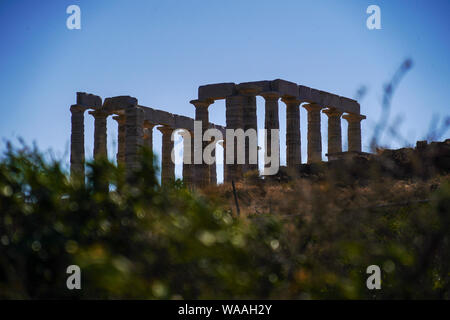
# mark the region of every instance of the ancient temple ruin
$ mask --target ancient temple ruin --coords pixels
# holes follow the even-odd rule
[[[262,96],[265,101],[265,128],[267,132],[266,139],[270,140],[270,129],[279,129],[279,103],[280,99],[286,106],[286,154],[287,168],[295,171],[301,163],[300,107],[305,107],[308,116],[307,135],[307,163],[313,163],[322,161],[321,111],[328,116],[328,160],[334,160],[348,153],[361,153],[361,121],[367,117],[360,114],[360,106],[357,101],[280,79],[270,81],[260,81],[240,83],[224,83],[199,86],[197,99],[190,101],[195,107],[195,121],[201,121],[203,130],[214,128],[220,130],[225,137],[225,129],[257,129],[256,96]],[[107,157],[107,117],[111,115],[118,123],[118,145],[117,162],[124,165],[127,170],[134,170],[139,164],[139,149],[143,146],[153,149],[153,128],[157,128],[162,134],[162,157],[161,180],[163,184],[175,179],[175,165],[170,157],[174,144],[171,137],[174,130],[183,129],[192,139],[194,132],[194,119],[139,105],[137,99],[129,96],[122,96],[107,98],[103,101],[99,96],[83,93],[77,93],[77,103],[70,108],[72,115],[71,150],[71,173],[84,173],[84,114],[86,110],[95,118],[94,143],[94,158]],[[183,179],[186,184],[201,187],[216,183],[216,163],[209,165],[203,162],[199,164],[183,163]],[[224,164],[224,182],[241,179],[245,172],[258,169],[258,164],[246,164]],[[226,128],[209,122],[209,108],[215,101],[225,98],[226,110]],[[341,117],[348,122],[348,152],[342,152]],[[232,148],[236,149],[236,141],[227,141],[222,142],[226,156],[227,149]],[[270,142],[265,149],[266,155],[271,153]],[[194,142],[183,145],[194,149]],[[245,155],[249,153],[249,145],[245,144]]]

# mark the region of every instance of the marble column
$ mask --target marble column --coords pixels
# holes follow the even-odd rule
[[[255,130],[256,134],[256,149],[257,147],[257,107],[256,96],[261,90],[259,87],[251,85],[238,85],[237,89],[240,95],[244,96],[243,115],[243,127],[244,131],[251,129]],[[258,152],[256,152],[256,163],[250,163],[250,152],[253,150],[250,150],[250,139],[246,135],[245,142],[245,163],[242,168],[244,174],[248,171],[258,170]]]
[[[149,150],[153,152],[153,129],[156,125],[146,120],[145,122],[144,120],[144,130],[143,143],[144,147],[148,148]]]
[[[265,128],[266,132],[265,137],[265,157],[272,155],[271,146],[271,129],[279,129],[279,108],[278,101],[280,97],[279,92],[265,92],[260,95],[265,99]],[[280,154],[279,149],[279,140],[278,143],[278,155]]]
[[[170,127],[166,126],[162,126],[157,128],[162,134],[162,140],[161,173],[161,185],[165,185],[171,182],[175,181],[175,165],[173,161],[171,156],[174,145],[174,141],[171,139],[174,129]]]
[[[123,165],[125,162],[125,127],[125,115],[120,115],[112,117],[116,122],[117,120],[118,126],[118,142],[117,140],[118,147],[118,151],[116,157],[117,162],[118,166],[119,164]]]
[[[107,158],[107,118],[109,114],[102,110],[95,110],[89,112],[94,118],[94,159]]]
[[[226,98],[226,128],[235,130],[238,129],[244,129],[243,112],[243,107],[248,101],[247,97],[239,95],[235,95]],[[224,166],[227,166],[225,171],[226,175],[224,180],[231,183],[232,180],[236,181],[242,178],[243,172],[242,164],[237,164],[237,154],[239,150],[237,150],[237,142],[235,137],[234,139],[226,140],[225,148],[225,161]],[[232,149],[234,156],[230,161],[233,163],[228,163],[227,159]]]
[[[361,121],[366,118],[365,116],[357,114],[347,114],[341,117],[345,119],[346,119],[348,123],[348,151],[359,152],[361,152],[362,148],[361,141]]]
[[[328,117],[328,155],[342,152],[342,147],[341,126],[341,120],[342,112],[334,108],[330,108],[323,111]]]
[[[300,110],[299,105],[302,102],[294,98],[283,98],[282,100],[286,105],[286,154],[287,168],[292,169],[296,171],[301,163],[301,144],[300,121]]]
[[[193,100],[189,102],[195,106],[195,121],[202,121],[202,138],[204,133],[209,127],[209,115],[208,108],[214,101],[210,99],[202,101],[203,100]],[[208,141],[202,141],[202,146],[200,151],[202,156],[202,163],[197,165],[196,166],[196,178],[195,185],[199,187],[204,187],[208,185],[210,180],[209,175],[209,165],[204,162],[203,156],[203,152],[204,148],[208,145]]]
[[[223,149],[223,182],[226,182],[227,176],[228,174],[227,169],[228,171],[228,166],[226,166],[226,141],[224,136],[224,140],[219,142]]]
[[[184,184],[189,187],[192,187],[194,178],[193,173],[193,133],[186,131],[188,130],[184,130],[179,133],[183,138],[183,167],[182,171],[183,179]]]
[[[217,183],[216,165],[216,161],[214,161],[214,163],[209,166],[209,183],[212,185],[216,185]],[[216,150],[214,149],[211,153],[214,158],[216,155]]]
[[[125,164],[127,172],[131,172],[140,168],[140,164],[139,153],[140,149],[143,145],[143,134],[144,112],[142,108],[135,106],[133,106],[126,109],[125,114],[126,119],[125,124]]]
[[[309,163],[322,162],[322,154],[321,131],[321,112],[322,107],[316,104],[307,104],[303,106],[308,112],[308,117],[307,150],[308,157],[307,162]]]
[[[83,106],[79,105],[73,105],[70,107],[71,115],[71,143],[70,166],[71,176],[78,175],[84,177],[85,148],[84,143],[84,113],[87,108]]]

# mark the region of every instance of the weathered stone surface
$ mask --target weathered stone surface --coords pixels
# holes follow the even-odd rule
[[[182,130],[178,133],[183,137],[183,170],[182,168],[183,181],[186,186],[191,187],[194,185],[194,162],[193,156],[194,148],[193,133],[187,130]]]
[[[144,128],[143,143],[144,147],[145,147],[152,151],[153,149],[153,128],[157,125],[155,124],[150,122],[146,120],[144,122]]]
[[[247,97],[239,95],[234,96],[226,98],[226,125],[227,129],[244,129],[243,111],[243,107],[246,103]],[[235,141],[230,141],[226,140],[225,155],[226,160],[228,156],[227,154],[230,150],[234,150],[234,159],[233,164],[225,164],[226,168],[227,166],[226,172],[225,181],[230,182],[234,180],[242,178],[242,165],[237,164],[237,143],[236,139],[232,139]]]
[[[303,105],[308,112],[308,121],[307,136],[308,140],[307,149],[308,158],[307,161],[308,163],[321,162],[322,160],[322,153],[321,130],[321,116],[320,114],[321,106],[314,104]]]
[[[279,93],[281,97],[293,97],[297,98],[299,94],[297,84],[295,83],[280,79],[276,79],[276,80],[271,81],[271,90]]]
[[[125,162],[125,115],[121,115],[117,116],[114,116],[113,119],[117,121],[118,125],[118,151],[116,156],[117,164],[119,164],[123,165]]]
[[[311,88],[311,103],[324,107],[324,102],[325,92],[323,92],[323,91]]]
[[[130,96],[118,96],[114,97],[106,98],[103,105],[103,109],[108,112],[112,112],[117,110],[121,110],[136,106],[137,106],[138,102],[139,101],[135,98]]]
[[[162,134],[162,153],[161,157],[162,161],[161,167],[161,185],[165,185],[175,180],[175,165],[172,159],[171,154],[174,147],[174,142],[171,138],[174,129],[166,126],[162,126],[157,128]]]
[[[298,99],[302,102],[312,102],[311,93],[311,88],[306,86],[300,85],[298,87],[299,92],[298,95]]]
[[[253,86],[258,87],[260,92],[271,91],[271,84],[270,86],[271,81],[266,80],[260,81],[244,82],[239,84],[238,87]]]
[[[326,107],[330,108],[341,109],[341,105],[340,98],[339,96],[334,94],[322,91],[323,101],[323,106]]]
[[[347,114],[342,117],[348,121],[348,151],[359,152],[361,152],[362,148],[361,141],[361,121],[366,118],[365,116],[357,114]]]
[[[217,84],[213,84],[200,86],[198,89],[198,96],[199,100],[211,99],[216,100],[221,99],[225,99],[226,97],[234,95],[236,92],[235,84],[233,83],[219,83]]]
[[[355,100],[344,97],[340,97],[340,104],[341,102],[340,110],[344,111],[345,112],[357,114],[360,114],[360,104]]]
[[[94,118],[94,158],[96,159],[103,158],[107,158],[107,121],[108,113],[101,110],[97,110],[89,112]]]
[[[126,121],[125,122],[125,164],[127,172],[130,172],[134,170],[139,168],[140,164],[138,155],[139,151],[143,144],[143,134],[144,112],[141,107],[134,107],[132,108],[127,108],[125,112]]]
[[[84,114],[86,107],[79,105],[73,105],[70,107],[71,115],[71,145],[70,162],[70,166],[71,176],[77,175],[84,176],[84,163],[85,159],[84,140]]]
[[[213,103],[213,99],[207,99],[205,100],[193,100],[189,102],[195,106],[195,121],[202,121],[202,136],[209,127],[209,115],[208,108],[211,103]],[[195,152],[199,152],[202,157],[202,163],[196,166],[196,178],[195,185],[200,187],[204,187],[208,185],[210,180],[209,175],[209,166],[204,162],[203,155],[204,148],[208,145],[208,141],[203,141],[200,146],[195,145],[194,148],[200,147],[200,150],[195,149]]]
[[[255,130],[257,136],[257,115],[256,96],[246,96],[245,103],[243,111],[243,119],[244,131],[251,129]],[[243,173],[249,171],[258,170],[258,164],[250,163],[250,154],[252,150],[250,148],[250,139],[246,136],[245,143],[245,163],[243,166]],[[256,154],[256,158],[258,162],[258,154]]]
[[[279,92],[270,91],[269,92],[265,92],[261,94],[265,100],[265,127],[266,131],[265,136],[265,160],[272,156],[271,141],[272,138],[271,129],[279,129],[279,106],[278,101],[280,97]],[[266,164],[267,168],[271,164]],[[278,149],[278,156],[280,153]],[[279,158],[278,161],[279,164]]]
[[[341,121],[342,111],[333,108],[322,111],[328,116],[328,150],[327,154],[329,155],[328,158],[330,161],[330,155],[342,152],[342,146],[341,125]]]
[[[300,122],[300,110],[299,106],[301,101],[296,99],[290,98],[283,98],[282,100],[286,105],[286,155],[287,167],[290,169],[294,169],[301,164],[301,145]]]
[[[76,93],[77,97],[77,105],[80,105],[91,108],[101,108],[102,106],[102,98],[96,95],[90,94],[83,92],[78,92]]]

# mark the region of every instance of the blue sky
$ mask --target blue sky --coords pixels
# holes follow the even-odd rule
[[[392,102],[392,114],[404,117],[397,130],[412,144],[426,135],[433,115],[449,116],[450,86],[450,68],[449,63],[450,1],[364,1],[360,0],[232,1],[158,1],[146,0],[46,1],[0,0],[1,49],[0,54],[0,138],[13,140],[20,136],[30,143],[35,141],[41,149],[51,149],[67,161],[70,136],[70,105],[75,103],[75,92],[84,91],[105,97],[127,95],[136,97],[140,104],[193,117],[195,108],[188,101],[196,98],[198,85],[220,82],[239,82],[280,78],[353,98],[360,86],[365,85],[369,90],[361,103],[361,112],[368,117],[363,123],[363,149],[368,150],[372,129],[379,116],[383,84],[387,82],[405,58],[412,58],[414,66],[401,83]],[[366,25],[366,7],[376,3],[381,9],[382,30],[367,30]],[[81,7],[81,30],[67,30],[66,25],[66,9],[71,3]],[[225,125],[225,104],[220,101],[210,107],[210,120]],[[88,158],[92,156],[93,142],[93,118],[86,115],[86,152]],[[110,157],[114,155],[117,128],[114,120],[110,120],[108,126]],[[301,110],[303,160],[306,160],[306,110]],[[258,125],[264,127],[264,101],[258,97]],[[285,131],[285,107],[280,103],[281,136]],[[395,147],[401,145],[385,135],[381,143]],[[155,152],[161,150],[160,133],[155,130]],[[323,132],[324,154],[326,150],[326,116],[323,116]],[[343,139],[347,126],[343,120]]]

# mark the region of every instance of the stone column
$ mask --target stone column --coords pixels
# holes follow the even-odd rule
[[[256,95],[262,90],[258,87],[253,85],[244,84],[242,85],[238,85],[237,88],[239,94],[245,97],[244,101],[243,110],[243,128],[245,132],[249,129],[254,129],[256,132],[256,138],[257,136],[257,112]],[[245,163],[243,166],[243,173],[249,171],[258,170],[258,151],[256,154],[256,164],[250,164],[250,142],[249,137],[246,137],[245,144]],[[257,140],[256,145],[257,147]]]
[[[95,110],[89,112],[94,118],[94,159],[107,158],[107,121],[108,113],[102,110]]]
[[[183,138],[183,168],[182,173],[183,177],[183,181],[186,186],[191,187],[193,184],[194,177],[193,176],[193,135],[190,131],[188,135],[188,132],[184,130],[180,132],[180,134]],[[190,156],[187,156],[188,151],[190,152]]]
[[[162,154],[161,159],[162,157],[161,170],[161,185],[165,185],[168,183],[175,181],[175,165],[172,159],[171,154],[174,147],[174,141],[172,141],[171,137],[174,130],[173,128],[166,126],[162,126],[157,128],[162,134]]]
[[[204,133],[209,127],[209,115],[208,108],[214,101],[210,99],[202,101],[203,100],[193,100],[189,102],[195,106],[195,121],[202,121],[202,138]],[[195,184],[199,187],[204,187],[208,185],[210,180],[209,175],[209,166],[204,162],[203,155],[203,149],[207,146],[208,142],[202,140],[202,147],[200,151],[202,155],[202,163],[196,166],[196,180]]]
[[[118,125],[118,142],[117,140],[118,147],[118,151],[116,156],[117,164],[122,164],[122,166],[125,162],[125,127],[126,129],[125,122],[125,115],[117,115],[119,116],[114,116],[113,119],[117,121]]]
[[[224,140],[219,142],[223,149],[223,182],[226,182],[227,177],[228,173],[228,166],[226,166],[226,141],[224,136]]]
[[[140,149],[143,145],[143,132],[144,112],[142,108],[135,106],[133,106],[126,109],[125,114],[126,118],[125,125],[125,164],[127,172],[131,172],[132,171],[140,168],[140,164],[139,153]]]
[[[265,92],[260,95],[265,98],[265,127],[266,131],[265,138],[265,153],[266,157],[272,154],[271,147],[271,129],[279,129],[279,111],[278,100],[280,96],[278,92]],[[278,154],[280,154],[279,149],[279,140],[278,143]]]
[[[79,105],[73,105],[70,107],[71,115],[71,143],[70,166],[71,176],[78,175],[84,177],[85,148],[84,147],[84,113],[87,108],[83,106]]]
[[[365,116],[357,114],[347,114],[342,117],[348,121],[348,151],[359,152],[361,152],[362,148],[361,141],[361,121],[366,118]]]
[[[294,98],[283,98],[282,100],[286,105],[286,155],[287,165],[288,169],[292,169],[297,171],[298,167],[301,163],[301,144],[300,121],[300,110],[299,105],[302,102]]]
[[[211,185],[217,185],[217,181],[216,166],[216,161],[214,161],[214,163],[209,166],[209,181]],[[210,153],[215,157],[216,155],[216,150],[215,149]]]
[[[308,112],[308,128],[307,139],[308,137],[307,150],[308,157],[307,161],[308,163],[321,162],[322,160],[322,154],[321,131],[321,115],[320,111],[322,107],[316,104],[307,104],[303,106]]]
[[[143,145],[153,152],[153,129],[155,126],[156,125],[146,120],[145,122],[144,120],[144,128]]]
[[[244,129],[243,114],[243,107],[247,102],[246,97],[239,95],[235,95],[226,98],[226,129]],[[226,140],[225,149],[225,161],[224,166],[226,166],[225,174],[226,172],[225,182],[229,182],[238,180],[242,178],[243,169],[241,164],[237,164],[237,142],[235,138],[231,140]],[[231,151],[229,150],[234,150],[234,156],[233,163],[227,163],[227,154]]]
[[[341,126],[341,120],[342,112],[334,108],[330,108],[323,111],[328,117],[328,155],[342,152],[342,147]]]

